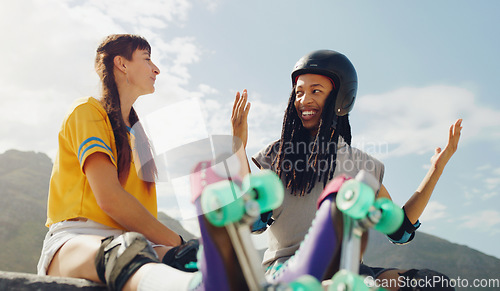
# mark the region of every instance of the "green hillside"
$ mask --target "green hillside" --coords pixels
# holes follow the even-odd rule
[[[12,150],[0,155],[0,250],[0,270],[11,271],[36,272],[36,263],[40,254],[41,246],[46,230],[44,224],[46,216],[46,201],[49,179],[52,165],[50,160],[45,154],[30,152],[21,152]]]
[[[44,225],[46,218],[46,206],[50,175],[52,167],[52,163],[48,156],[42,153],[28,152],[23,152],[15,150],[10,150],[0,155],[0,250],[0,270],[4,271],[36,273],[36,268],[42,245],[47,229]],[[163,213],[159,213],[159,220],[181,235],[187,240],[195,237],[184,229],[180,223]]]

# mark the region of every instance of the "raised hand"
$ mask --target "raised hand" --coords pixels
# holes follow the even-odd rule
[[[462,119],[458,119],[454,124],[450,126],[449,133],[449,137],[448,142],[446,146],[443,151],[440,147],[435,149],[435,153],[431,159],[431,164],[438,168],[443,169],[449,160],[456,151],[457,150],[462,128],[461,123],[462,125]]]
[[[411,223],[416,223],[424,210],[443,171],[447,163],[457,149],[462,127],[462,119],[458,119],[450,128],[448,142],[444,150],[438,147],[431,159],[431,167],[414,194],[409,199],[404,206],[406,214]]]
[[[247,119],[251,104],[247,102],[248,94],[245,88],[240,96],[240,92],[237,92],[233,106],[231,118],[232,128],[232,132],[233,136],[239,138],[243,144],[243,147],[246,148],[248,137],[248,126]]]

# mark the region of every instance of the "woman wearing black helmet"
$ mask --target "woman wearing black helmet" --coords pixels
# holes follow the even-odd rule
[[[286,272],[275,272],[286,262],[294,255],[309,229],[316,214],[316,203],[325,185],[334,178],[343,174],[353,177],[361,170],[366,170],[382,182],[384,167],[381,162],[361,151],[351,147],[351,133],[348,115],[354,104],[357,88],[357,78],[355,69],[347,57],[337,52],[329,50],[319,50],[306,55],[297,62],[292,73],[292,82],[293,88],[284,117],[281,138],[274,142],[252,157],[253,162],[261,169],[271,169],[279,175],[286,189],[285,200],[281,206],[253,226],[255,231],[263,231],[269,226],[269,247],[264,256],[264,264],[267,268],[267,273],[282,278]],[[420,225],[418,221],[446,164],[457,149],[461,127],[461,119],[450,127],[449,141],[444,150],[437,148],[435,154],[431,159],[432,166],[415,193],[404,205],[405,221],[400,229],[389,237],[396,243],[405,243],[413,239],[415,230]],[[241,95],[237,94],[232,113],[233,135],[241,139],[245,147],[247,140],[247,117],[250,108],[246,90]],[[376,269],[377,273],[371,275],[390,276],[398,276],[397,271],[381,270]],[[383,184],[377,196],[391,198]],[[294,263],[288,262],[286,268],[293,268]]]

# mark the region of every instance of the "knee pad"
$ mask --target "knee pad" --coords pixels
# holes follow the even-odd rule
[[[197,254],[199,250],[200,246],[198,239],[192,239],[187,242],[179,246],[173,248],[168,251],[163,258],[162,263],[166,264],[182,271],[190,272],[194,272],[199,269],[195,266],[197,261]]]
[[[456,289],[450,285],[451,281],[449,277],[443,274],[433,270],[425,269],[418,270],[416,269],[411,269],[404,273],[400,273],[399,275],[405,278],[405,286],[400,288],[399,290],[404,291],[424,291],[437,290],[452,291]]]
[[[113,236],[103,239],[100,247],[96,255],[95,262],[97,273],[101,281],[107,284],[109,290],[121,290],[130,277],[143,265],[149,263],[158,263],[159,261],[155,251],[145,237],[141,234],[134,232],[127,232],[115,238]]]

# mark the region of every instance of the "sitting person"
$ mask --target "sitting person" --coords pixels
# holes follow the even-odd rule
[[[318,198],[329,181],[343,174],[353,177],[361,170],[365,170],[375,177],[381,184],[378,197],[392,198],[383,184],[384,166],[381,162],[360,150],[351,147],[351,128],[349,123],[348,114],[353,108],[357,89],[357,77],[355,69],[347,57],[337,52],[328,50],[319,50],[306,55],[297,62],[291,75],[293,89],[290,96],[284,118],[282,131],[280,139],[271,143],[251,158],[259,169],[271,169],[280,177],[286,190],[284,203],[277,209],[263,216],[253,229],[257,232],[261,232],[268,228],[269,244],[264,256],[263,264],[266,268],[269,276],[277,280],[282,277],[296,272],[289,262],[302,244],[307,244],[304,238],[310,227],[313,220],[319,215],[316,210]],[[448,143],[444,149],[438,148],[431,160],[431,167],[420,185],[403,207],[405,215],[404,222],[400,229],[389,237],[395,243],[403,244],[412,240],[420,224],[419,220],[443,171],[445,166],[457,149],[460,135],[462,119],[458,119],[450,128]],[[247,119],[250,108],[248,101],[248,94],[245,89],[242,94],[237,93],[233,107],[232,120],[233,135],[241,139],[243,148],[246,147],[248,135]],[[418,271],[373,268],[361,264],[361,271],[376,278],[396,278],[401,274],[405,276],[419,276]],[[327,279],[332,273],[317,274],[318,279]],[[325,253],[324,256],[338,256],[338,251]],[[337,219],[336,228],[340,230],[340,219]],[[339,218],[333,209],[331,216]],[[338,231],[330,237],[341,236]],[[302,259],[297,261],[297,265],[305,263]]]
[[[211,269],[204,265],[199,269],[205,279],[201,283],[198,276],[183,265],[196,259],[197,241],[184,242],[182,237],[158,221],[155,181],[157,171],[150,145],[133,106],[139,96],[153,93],[156,77],[161,72],[151,60],[151,47],[145,39],[135,35],[121,34],[108,36],[97,49],[95,68],[101,80],[103,93],[102,100],[90,97],[77,100],[66,116],[59,134],[59,146],[50,181],[48,201],[48,215],[46,224],[49,229],[44,241],[41,256],[37,267],[39,275],[47,275],[88,279],[95,282],[106,283],[110,290],[176,290],[199,289],[220,290],[237,289],[245,284],[232,252],[225,241],[220,241],[216,228],[202,228],[204,243],[210,243],[215,247],[206,249],[203,255],[211,261]]]

